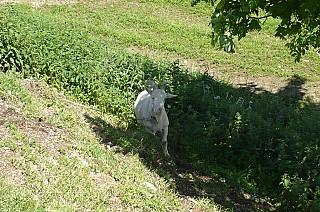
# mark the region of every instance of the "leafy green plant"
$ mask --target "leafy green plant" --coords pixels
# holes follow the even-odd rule
[[[233,39],[235,35],[239,41],[246,36],[249,31],[260,30],[267,19],[271,17],[280,19],[281,21],[276,30],[275,36],[283,39],[285,38],[290,40],[286,44],[289,48],[296,61],[300,61],[302,55],[304,55],[311,47],[316,48],[320,48],[319,35],[320,31],[319,24],[319,17],[320,5],[308,0],[294,2],[292,1],[261,1],[257,0],[247,1],[236,0],[232,1],[224,0],[205,0],[206,2],[210,2],[213,7],[214,5],[214,11],[212,15],[211,24],[213,30],[212,37],[213,43],[217,43],[228,52],[234,52],[235,46]],[[193,6],[202,0],[193,0],[192,2]]]
[[[2,24],[2,29],[0,33],[0,68],[4,71],[13,70],[22,71],[26,62],[27,57],[26,56],[20,47],[20,45],[23,45],[23,41],[19,40],[19,36],[15,29],[16,26],[13,23],[9,22],[5,22],[3,23]]]

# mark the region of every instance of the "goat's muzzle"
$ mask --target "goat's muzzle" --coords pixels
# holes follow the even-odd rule
[[[157,108],[155,111],[156,116],[157,115],[160,115],[162,113],[163,109],[162,106],[161,108]]]

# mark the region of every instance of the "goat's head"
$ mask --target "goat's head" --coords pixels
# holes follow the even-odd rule
[[[153,112],[157,115],[161,114],[161,113],[164,109],[165,99],[170,98],[176,97],[178,95],[175,95],[168,93],[165,92],[165,87],[167,83],[165,82],[163,82],[160,89],[159,89],[157,84],[150,80],[147,80],[147,81],[153,88],[154,89],[150,89],[145,86],[145,90],[150,94],[153,107]]]

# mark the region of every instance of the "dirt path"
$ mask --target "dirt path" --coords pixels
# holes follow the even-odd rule
[[[44,5],[64,4],[73,4],[77,2],[76,0],[0,0],[0,3],[30,3],[33,7],[38,8]]]
[[[261,76],[255,77],[248,75],[238,75],[234,73],[228,74],[222,74],[217,71],[210,71],[209,73],[218,78],[223,78],[232,83],[235,87],[244,88],[252,92],[256,93],[260,93],[264,92],[274,94],[280,94],[280,93],[294,97],[298,97],[296,93],[282,92],[290,87],[294,90],[299,87],[299,94],[299,98],[306,101],[311,102],[309,103],[320,105],[320,82],[308,82],[302,78],[299,78],[301,84],[297,85],[292,84],[293,81],[296,81],[297,77],[292,77],[286,80],[276,76]]]
[[[287,91],[289,87],[294,87],[297,85],[292,85],[292,81],[295,81],[297,77],[294,77],[287,79],[276,76],[253,76],[247,73],[223,72],[214,68],[210,63],[210,61],[203,61],[195,59],[188,59],[180,57],[176,55],[170,58],[170,60],[175,61],[179,61],[180,65],[192,71],[201,72],[207,72],[216,79],[225,80],[231,83],[235,87],[240,88],[244,88],[252,92],[256,93],[260,93],[264,92],[274,94],[278,94],[280,93],[288,95],[296,95],[288,92],[282,92],[285,90]],[[310,82],[300,78],[299,91],[300,98],[316,105],[320,105],[320,82],[316,81]],[[152,58],[157,58],[162,57],[162,53],[167,58],[169,57],[158,50],[142,49],[136,46],[131,46],[126,49],[129,52],[138,54],[146,56]]]

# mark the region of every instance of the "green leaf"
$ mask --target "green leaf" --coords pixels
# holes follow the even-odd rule
[[[297,24],[291,25],[291,27],[287,30],[287,34],[289,35],[293,35],[298,33],[301,29],[301,24],[299,23],[295,23]]]
[[[288,179],[284,179],[284,180],[283,184],[285,188],[288,188],[290,184],[290,180]]]
[[[256,19],[252,19],[249,23],[249,29],[252,30],[261,30],[260,22]]]
[[[226,0],[221,0],[218,4],[216,8],[220,10],[225,6],[226,2]]]

